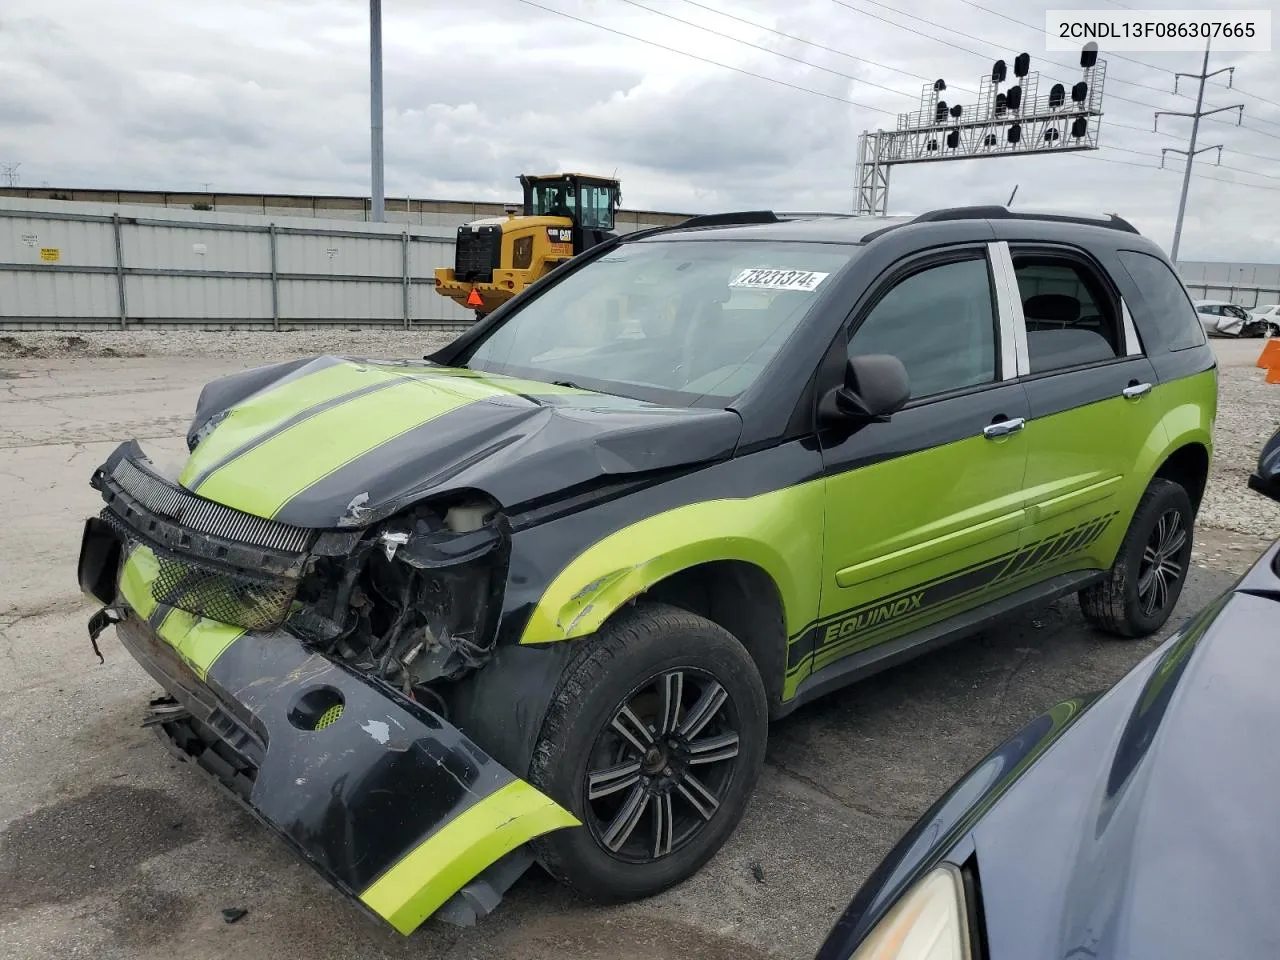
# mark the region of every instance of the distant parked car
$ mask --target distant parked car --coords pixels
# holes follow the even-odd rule
[[[1270,304],[1257,307],[1250,314],[1256,320],[1262,320],[1268,323],[1268,336],[1280,336],[1280,304]]]
[[[1064,701],[1037,718],[978,763],[918,820],[865,882],[818,952],[818,960],[1022,960],[1028,958],[1231,960],[1280,955],[1280,919],[1271,905],[1280,837],[1273,827],[1280,766],[1273,735],[1280,718],[1280,653],[1275,626],[1280,610],[1280,540],[1230,589],[1206,606],[1106,692]],[[1278,430],[1263,451],[1248,487],[1280,502],[1280,436]]]
[[[1230,302],[1214,300],[1199,300],[1194,302],[1197,314],[1206,333],[1211,336],[1239,338],[1244,337],[1264,337],[1268,335],[1269,328],[1267,320],[1255,319],[1243,308]]]

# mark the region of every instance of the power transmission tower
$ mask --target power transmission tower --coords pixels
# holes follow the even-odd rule
[[[1244,105],[1240,104],[1219,107],[1208,110],[1202,109],[1205,85],[1208,79],[1224,72],[1228,73],[1228,89],[1232,86],[1234,66],[1221,68],[1212,72],[1208,71],[1210,46],[1207,41],[1200,74],[1175,73],[1175,95],[1179,78],[1185,77],[1199,80],[1195,112],[1161,111],[1154,112],[1153,131],[1158,132],[1158,119],[1161,114],[1193,118],[1188,149],[1164,147],[1161,154],[1161,164],[1163,168],[1165,155],[1170,152],[1184,155],[1186,159],[1178,209],[1176,218],[1170,258],[1176,265],[1194,157],[1199,153],[1217,149],[1220,166],[1222,145],[1218,144],[1197,149],[1197,142],[1200,118],[1234,109],[1238,111],[1237,126],[1241,124]]]
[[[15,187],[19,185],[19,178],[18,169],[21,165],[21,162],[0,162],[0,178],[6,186]]]

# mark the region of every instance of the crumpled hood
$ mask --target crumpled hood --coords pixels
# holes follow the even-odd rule
[[[584,483],[715,460],[732,455],[741,431],[740,418],[731,411],[673,408],[572,388],[423,363],[354,360],[327,356],[257,369],[210,383],[202,392],[187,440],[194,448],[178,479],[188,490],[235,509],[305,527],[359,526],[430,494],[466,488],[484,491],[506,507],[539,500]]]
[[[1143,957],[1178,958],[1276,956],[1280,951],[1280,926],[1274,904],[1277,881],[1276,809],[1280,792],[1280,754],[1275,745],[1280,706],[1280,601],[1280,581],[1261,563],[1240,588],[1209,608],[1191,627],[1152,655],[1091,708],[982,819],[974,833],[992,959],[1046,957],[1112,960]]]

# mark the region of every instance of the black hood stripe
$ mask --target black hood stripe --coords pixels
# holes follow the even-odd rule
[[[341,405],[380,390],[399,385],[403,382],[394,378],[365,385],[355,390],[336,396],[304,409],[238,447],[194,477],[187,486],[195,492],[213,473],[247,453],[303,422]]]
[[[366,493],[369,504],[384,504],[398,492],[421,491],[440,484],[500,450],[527,438],[520,424],[533,419],[545,421],[537,406],[517,406],[497,398],[486,401],[477,401],[427,421],[362,454],[330,474],[321,477],[289,500],[275,515],[282,522],[298,521],[302,525],[311,525],[316,516],[344,517],[353,497]]]

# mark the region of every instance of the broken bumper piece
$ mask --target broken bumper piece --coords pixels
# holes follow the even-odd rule
[[[464,925],[489,912],[532,859],[522,845],[537,835],[579,823],[570,813],[502,767],[456,729],[429,710],[310,651],[287,632],[246,633],[160,606],[146,613],[134,609],[116,626],[120,640],[170,695],[153,703],[148,723],[158,729],[178,756],[197,765],[337,886],[405,935],[433,914]],[[127,595],[129,562],[121,583]]]

